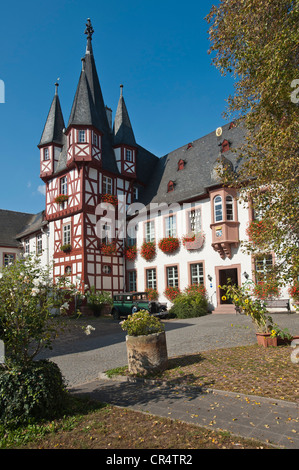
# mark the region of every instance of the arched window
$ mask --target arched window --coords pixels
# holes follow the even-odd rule
[[[214,198],[214,212],[215,222],[219,222],[223,220],[222,200],[222,197],[218,195]]]
[[[234,216],[233,197],[230,195],[229,194],[226,198],[226,216],[227,220],[231,221],[234,220]]]

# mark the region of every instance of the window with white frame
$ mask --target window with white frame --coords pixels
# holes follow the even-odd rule
[[[176,217],[175,215],[171,215],[165,218],[165,233],[166,237],[175,237],[176,235]]]
[[[86,141],[86,131],[84,130],[79,130],[78,133],[78,142],[81,143],[87,142]]]
[[[68,224],[63,226],[63,245],[70,245],[71,243],[71,224]]]
[[[126,161],[131,162],[133,161],[132,156],[132,150],[128,149],[126,149]]]
[[[37,254],[41,254],[42,252],[42,235],[40,234],[39,233],[36,237],[36,250]]]
[[[154,221],[147,221],[145,224],[145,241],[148,242],[153,242],[155,239],[155,225]]]
[[[156,289],[157,286],[156,281],[156,268],[152,268],[150,269],[146,269],[146,286],[147,288],[151,288]]]
[[[195,263],[190,265],[190,274],[191,284],[204,284],[204,278],[203,267],[203,263]]]
[[[171,266],[166,268],[167,282],[167,286],[170,287],[178,287],[179,283],[178,282],[178,267],[176,266]]]
[[[227,220],[231,221],[234,220],[234,206],[233,208],[234,201],[232,196],[231,195],[227,195],[229,196],[226,196],[226,216]]]
[[[137,288],[137,286],[136,279],[137,281],[136,271],[129,271],[128,274],[128,288],[129,292],[136,292]]]
[[[214,214],[215,222],[219,222],[223,220],[222,201],[222,197],[218,195],[214,198]]]
[[[102,190],[103,194],[112,194],[112,178],[105,176],[103,176],[102,185]]]
[[[14,262],[15,258],[15,254],[7,253],[5,253],[4,256],[4,266],[6,267],[10,265],[10,264]]]
[[[67,195],[67,176],[63,176],[65,177],[60,178],[60,194],[65,195]]]
[[[138,199],[138,189],[135,185],[133,188],[133,201],[137,201]]]
[[[26,239],[25,242],[24,250],[25,254],[29,254],[30,252],[30,243],[29,239]]]
[[[200,232],[201,228],[201,212],[199,208],[197,209],[192,209],[189,211],[188,212],[188,225],[189,225],[188,229],[193,232]]]
[[[50,158],[49,154],[49,150],[48,148],[44,148],[43,153],[43,157],[44,161],[48,161]]]

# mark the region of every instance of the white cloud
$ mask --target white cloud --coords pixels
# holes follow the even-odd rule
[[[46,193],[46,186],[44,185],[39,185],[37,189],[40,194],[45,195]]]

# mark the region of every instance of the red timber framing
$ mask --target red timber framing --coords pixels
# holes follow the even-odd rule
[[[68,142],[67,161],[67,165],[70,166],[75,162],[88,162],[95,161],[101,163],[101,141],[102,135],[99,131],[92,127],[91,128],[83,125],[81,126],[72,127],[68,132],[67,136]]]
[[[125,176],[136,178],[136,157],[137,151],[135,147],[130,146],[126,145],[126,146],[121,145],[119,146],[115,146],[114,148],[117,166],[121,174]]]
[[[45,183],[52,176],[56,169],[56,168],[61,150],[62,146],[50,144],[40,147],[40,177]]]

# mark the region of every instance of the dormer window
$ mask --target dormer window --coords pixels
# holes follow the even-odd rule
[[[78,133],[78,139],[79,143],[84,143],[86,142],[85,137],[85,130],[79,130]]]
[[[192,143],[188,143],[187,147],[187,151],[188,150],[193,147]]]
[[[93,134],[93,145],[97,147],[98,147],[98,137],[96,133],[94,131]]]
[[[126,149],[126,161],[131,162],[132,162],[132,150],[128,149]]]
[[[167,192],[170,192],[174,190],[174,183],[173,181],[169,181],[167,188]]]
[[[178,171],[182,170],[183,169],[184,169],[185,164],[184,160],[180,159],[178,163]]]
[[[222,152],[225,152],[229,150],[230,146],[229,147],[229,142],[226,140],[225,139],[222,143]]]
[[[234,121],[232,122],[231,122],[229,126],[229,130],[235,127],[236,127],[236,125]]]
[[[48,148],[44,148],[43,153],[43,157],[44,161],[48,161],[50,158],[49,154],[49,150]]]

